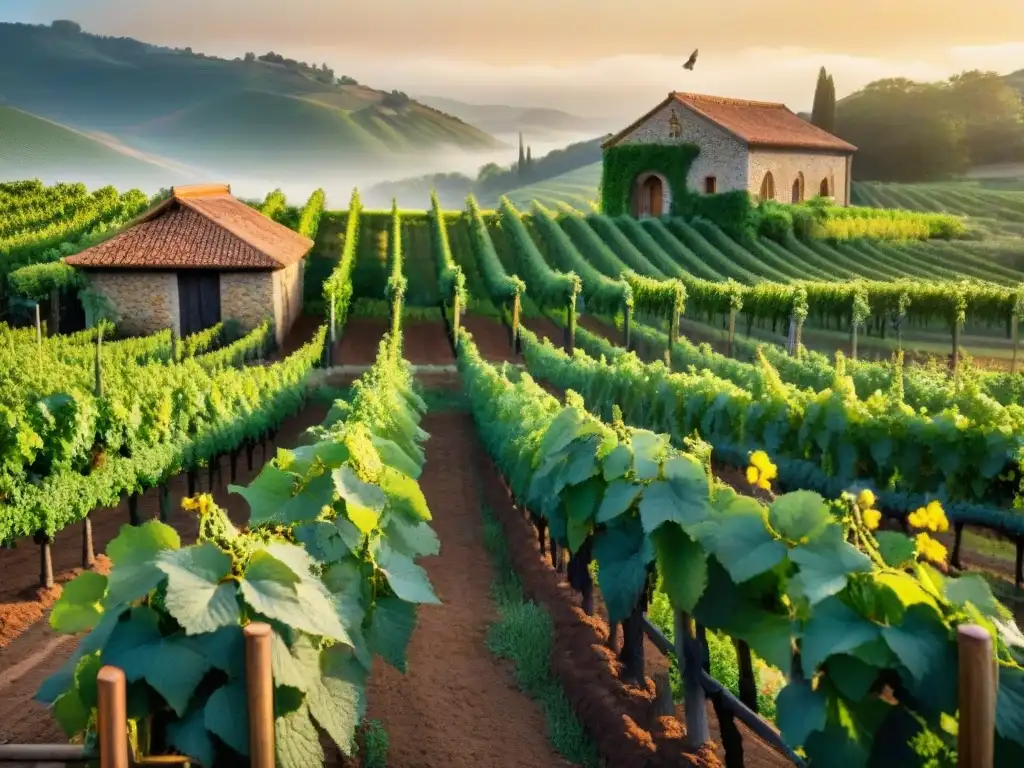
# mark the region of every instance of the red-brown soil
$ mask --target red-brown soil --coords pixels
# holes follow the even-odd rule
[[[490,362],[516,362],[520,357],[513,353],[510,342],[510,331],[499,321],[493,318],[473,315],[467,315],[462,318],[462,325],[471,335],[481,355]]]
[[[542,340],[547,338],[554,347],[563,348],[565,339],[565,331],[545,316],[527,318],[522,321],[525,326]]]
[[[441,542],[440,555],[422,561],[442,605],[420,607],[418,623],[408,651],[408,672],[405,676],[376,659],[368,690],[369,717],[382,720],[391,746],[388,763],[391,768],[535,768],[567,765],[548,742],[544,718],[536,705],[517,689],[510,666],[495,659],[485,645],[488,626],[497,618],[490,594],[493,573],[482,539],[482,521],[474,459],[482,453],[471,418],[465,413],[428,414],[422,425],[431,436],[425,445],[427,461],[420,483],[433,515],[433,526]]]
[[[353,317],[348,319],[334,355],[334,365],[371,365],[377,356],[379,344],[390,325],[388,318],[366,317]],[[443,323],[439,321],[403,321],[403,357],[414,365],[447,365],[456,363],[454,356],[446,336]]]
[[[74,650],[77,638],[53,632],[46,621],[39,620],[58,594],[59,586],[48,592],[38,589],[39,549],[29,538],[17,542],[16,549],[0,551],[0,571],[3,575],[0,593],[0,743],[61,743],[65,739],[46,708],[32,701],[38,687]],[[81,543],[83,524],[78,523],[59,532],[51,548],[55,575],[59,584],[68,581],[81,565]],[[128,521],[127,503],[123,501],[115,508],[94,511],[92,515],[95,551],[99,555]],[[301,431],[325,418],[326,407],[310,404],[301,414],[284,422],[272,445],[268,440],[267,453],[272,456],[275,446],[290,447],[298,443]],[[218,504],[225,508],[234,522],[241,524],[248,519],[248,506],[243,497],[226,492],[230,479],[230,462],[226,456],[220,463],[220,474],[215,476],[213,494]],[[170,482],[171,497],[175,502],[169,523],[177,530],[184,542],[195,541],[198,520],[175,503],[187,494],[187,478],[183,474]],[[244,451],[237,461],[237,484],[246,484],[256,477],[266,458],[258,447],[254,454],[253,471],[248,469]],[[144,521],[159,516],[158,492],[154,488],[143,494],[138,503],[139,516]],[[208,473],[204,470],[198,476],[198,490],[208,491]],[[108,567],[107,558],[100,556],[94,567],[101,570]]]

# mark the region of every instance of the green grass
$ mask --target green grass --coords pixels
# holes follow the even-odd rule
[[[557,751],[572,764],[594,768],[600,765],[597,749],[578,720],[550,666],[550,658],[554,630],[552,620],[543,607],[525,600],[521,585],[511,566],[502,529],[492,510],[482,506],[484,542],[491,557],[496,575],[492,587],[492,595],[500,617],[488,631],[487,645],[494,654],[513,663],[517,683],[522,691],[538,702],[547,722],[549,738]]]
[[[533,184],[513,189],[505,193],[515,207],[521,210],[529,210],[533,201],[537,200],[547,207],[556,209],[563,203],[587,212],[592,211],[591,202],[597,202],[602,169],[602,163],[594,163],[564,174]],[[496,207],[496,200],[487,200],[487,207]]]
[[[65,180],[116,180],[119,186],[126,187],[143,184],[157,176],[168,178],[173,182],[185,180],[182,175],[136,154],[114,142],[107,143],[83,133],[12,107],[0,106],[0,134],[4,148],[0,154],[0,179],[31,177],[50,177]]]

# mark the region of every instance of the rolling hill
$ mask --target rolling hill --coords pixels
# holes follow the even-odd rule
[[[24,168],[32,169],[31,175],[49,181],[81,181],[92,187],[112,183],[123,188],[146,185],[153,179],[160,179],[163,186],[184,182],[188,177],[187,169],[180,168],[171,163],[132,150],[107,137],[90,135],[11,107],[0,106],[0,179],[17,178],[25,175]]]
[[[244,170],[254,156],[279,167],[289,163],[296,174],[321,167],[314,156],[320,147],[331,146],[331,158],[361,158],[364,163],[378,163],[393,157],[445,148],[474,152],[504,146],[499,140],[458,118],[418,102],[401,93],[379,91],[327,70],[279,57],[264,60],[255,56],[230,60],[151,45],[128,38],[106,38],[78,31],[72,23],[49,26],[0,23],[0,102],[82,131],[108,134],[121,143],[187,163],[207,162],[211,152],[217,151],[217,172],[228,173]],[[28,167],[17,176],[34,175]]]
[[[455,116],[490,133],[503,134],[523,132],[535,139],[539,136],[563,133],[597,133],[612,129],[617,121],[582,117],[556,109],[499,105],[487,105],[471,104],[439,96],[420,96],[419,100]]]

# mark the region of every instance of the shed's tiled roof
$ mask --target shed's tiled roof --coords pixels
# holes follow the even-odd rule
[[[754,148],[799,149],[852,153],[857,150],[855,146],[807,122],[780,103],[744,100],[689,93],[672,92],[663,102],[622,131],[607,140],[602,146],[609,147],[617,144],[636,128],[670,103],[679,103],[727,131]]]
[[[277,223],[233,197],[225,186],[175,187],[170,198],[143,215],[127,228],[106,241],[65,259],[70,266],[89,268],[188,269],[241,269],[270,270],[283,268],[300,261],[313,245],[312,241]]]

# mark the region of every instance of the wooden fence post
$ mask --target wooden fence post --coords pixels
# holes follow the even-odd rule
[[[1011,364],[1011,373],[1016,373],[1017,369],[1017,364],[1019,345],[1019,319],[1014,313],[1011,317],[1011,335],[1013,343],[1013,352]]]
[[[461,308],[461,298],[457,290],[452,297],[452,341],[453,345],[457,343],[459,336]]]
[[[959,664],[958,685],[959,712],[958,753],[958,768],[992,768],[994,756],[995,712],[997,681],[997,666],[994,662],[992,638],[986,629],[978,625],[960,625],[958,629],[958,660]]]
[[[855,320],[851,320],[851,340],[850,357],[853,361],[857,359],[858,349],[858,324]]]
[[[684,707],[688,744],[693,749],[698,749],[710,739],[704,691],[701,681],[701,665],[700,650],[696,639],[694,621],[682,611],[674,611],[675,635],[675,648],[684,688]]]
[[[100,768],[129,768],[126,708],[126,679],[123,670],[108,665],[101,668],[97,677],[98,709],[97,729]]]
[[[576,297],[574,295],[568,305],[568,320],[565,331],[565,350],[568,355],[572,356],[575,348],[576,322]]]
[[[632,350],[632,346],[631,329],[632,309],[629,305],[625,305],[623,311],[623,321],[624,343],[624,347],[627,352]]]
[[[329,301],[329,345],[327,357],[327,367],[333,366],[334,356],[334,350],[337,340],[336,315],[335,301],[332,295]]]
[[[521,352],[521,343],[519,331],[521,310],[521,296],[517,293],[513,296],[512,317],[512,346],[513,352],[517,354]]]
[[[40,307],[38,300],[35,304],[35,322],[36,332],[37,346],[41,347],[42,343],[42,332]]]
[[[40,547],[40,585],[48,589],[54,587],[54,579],[51,547],[53,539],[45,533],[41,531],[34,536],[35,541]]]
[[[734,355],[735,332],[736,320],[736,311],[734,307],[731,307],[729,312],[728,327],[727,352],[727,357],[733,357]]]
[[[83,520],[82,551],[82,568],[89,568],[94,562],[95,558],[94,551],[92,526],[90,517],[87,513]]]
[[[57,334],[59,330],[60,308],[60,290],[55,288],[50,291],[50,312],[48,334],[52,336]]]
[[[271,658],[271,628],[267,623],[255,622],[244,627],[246,663],[246,687],[248,706],[250,745],[249,765],[253,768],[274,768],[275,762],[273,690]]]

